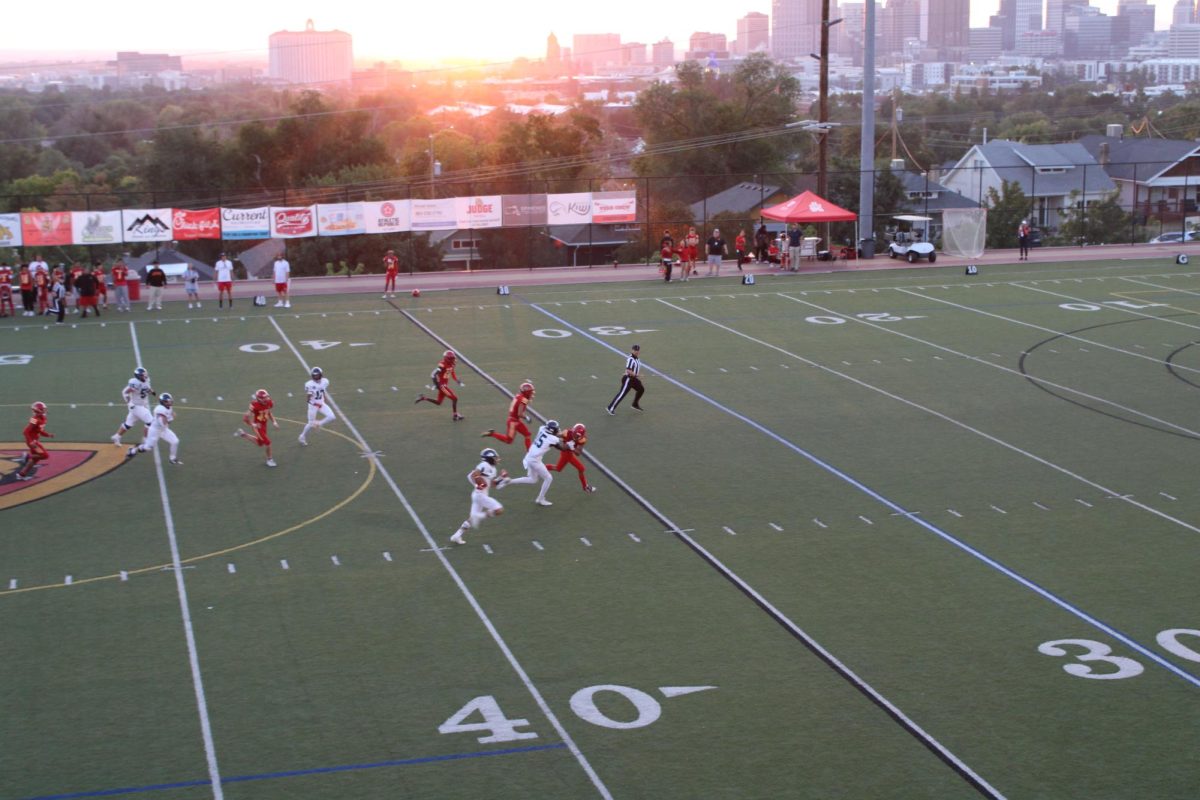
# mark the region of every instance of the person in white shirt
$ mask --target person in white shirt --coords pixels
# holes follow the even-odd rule
[[[507,471],[497,469],[497,464],[500,459],[496,451],[490,447],[480,452],[481,462],[467,475],[468,481],[472,486],[471,507],[468,517],[450,538],[453,544],[464,544],[464,535],[469,530],[477,529],[484,518],[501,515],[504,507],[489,495],[490,488],[507,478]]]
[[[225,296],[228,296],[230,309],[232,307],[233,263],[228,258],[226,253],[222,252],[214,267],[216,275],[219,307],[223,307]]]
[[[274,262],[273,269],[275,289],[277,293],[277,301],[274,307],[290,308],[289,294],[290,264],[285,258],[285,254],[281,252]]]
[[[138,367],[133,371],[133,376],[122,390],[122,398],[128,409],[128,413],[124,421],[110,438],[115,445],[122,446],[122,435],[132,428],[136,422],[141,422],[147,430],[153,421],[150,410],[148,397],[157,395],[151,386],[148,372],[142,367]],[[144,430],[143,441],[147,438]]]
[[[182,462],[177,457],[180,438],[169,428],[175,417],[172,395],[164,391],[159,397],[159,403],[155,408],[153,414],[153,421],[149,428],[146,440],[142,443],[127,450],[126,457],[131,458],[140,453],[147,452],[155,448],[160,437],[169,444],[169,462],[176,466],[182,466]]]
[[[34,258],[29,265],[31,274],[35,274],[39,271],[44,271],[49,277],[49,266],[42,258],[40,253],[35,253]]]
[[[329,405],[328,396],[329,380],[323,377],[323,371],[318,367],[313,367],[311,371],[311,379],[305,383],[304,387],[307,400],[307,423],[301,433],[298,440],[301,445],[308,445],[306,437],[310,430],[317,429],[334,420],[335,416]],[[319,414],[323,419],[317,420]]]
[[[538,431],[525,455],[522,463],[527,471],[526,477],[502,479],[497,485],[498,490],[512,484],[534,484],[540,479],[542,484],[535,503],[541,506],[552,506],[551,502],[545,499],[548,489],[554,478],[541,460],[552,446],[556,448],[560,445],[559,425],[556,420],[549,420]]]

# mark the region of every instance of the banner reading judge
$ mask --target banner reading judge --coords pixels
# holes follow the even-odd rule
[[[501,226],[502,216],[501,196],[484,196],[478,197],[455,198],[457,227],[463,229],[497,228]]]

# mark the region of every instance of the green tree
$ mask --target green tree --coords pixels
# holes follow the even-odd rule
[[[1132,234],[1131,217],[1119,204],[1119,192],[1114,192],[1102,199],[1086,204],[1082,201],[1079,191],[1074,191],[1069,198],[1069,202],[1059,229],[1059,237],[1069,244],[1104,244],[1128,241]]]
[[[1017,181],[1003,180],[1000,191],[993,187],[989,187],[987,194],[988,211],[986,247],[990,249],[1013,247],[1016,243],[1016,232],[1021,221],[1030,217],[1032,206],[1030,201]]]

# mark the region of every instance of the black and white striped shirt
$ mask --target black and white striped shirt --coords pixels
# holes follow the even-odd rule
[[[629,374],[636,377],[640,372],[640,361],[638,356],[632,354],[627,357],[625,368]]]

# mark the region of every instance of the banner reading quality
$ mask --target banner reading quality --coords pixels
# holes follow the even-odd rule
[[[299,207],[271,207],[271,238],[295,238],[312,237],[317,236],[316,205]]]
[[[122,242],[122,215],[120,211],[86,211],[84,212],[72,212],[72,240],[74,244],[85,245],[110,244]]]
[[[170,241],[173,237],[171,222],[171,208],[163,209],[126,209],[122,211],[123,238],[125,242],[149,242]]]
[[[22,246],[23,240],[21,226],[21,215],[17,213],[0,214],[0,246],[7,247],[18,247]]]
[[[410,200],[386,200],[384,201],[367,201],[362,203],[366,233],[393,233],[410,231]]]
[[[586,224],[592,222],[592,195],[588,192],[582,193],[558,194],[547,195],[548,225]]]
[[[333,204],[318,204],[318,225],[320,236],[340,236],[366,233],[363,204],[359,202]]]
[[[223,239],[234,240],[257,239],[265,239],[270,237],[270,207],[242,208],[221,208],[221,234]]]
[[[220,208],[209,208],[197,210],[174,209],[172,216],[174,239],[179,240],[221,239],[221,229]]]

